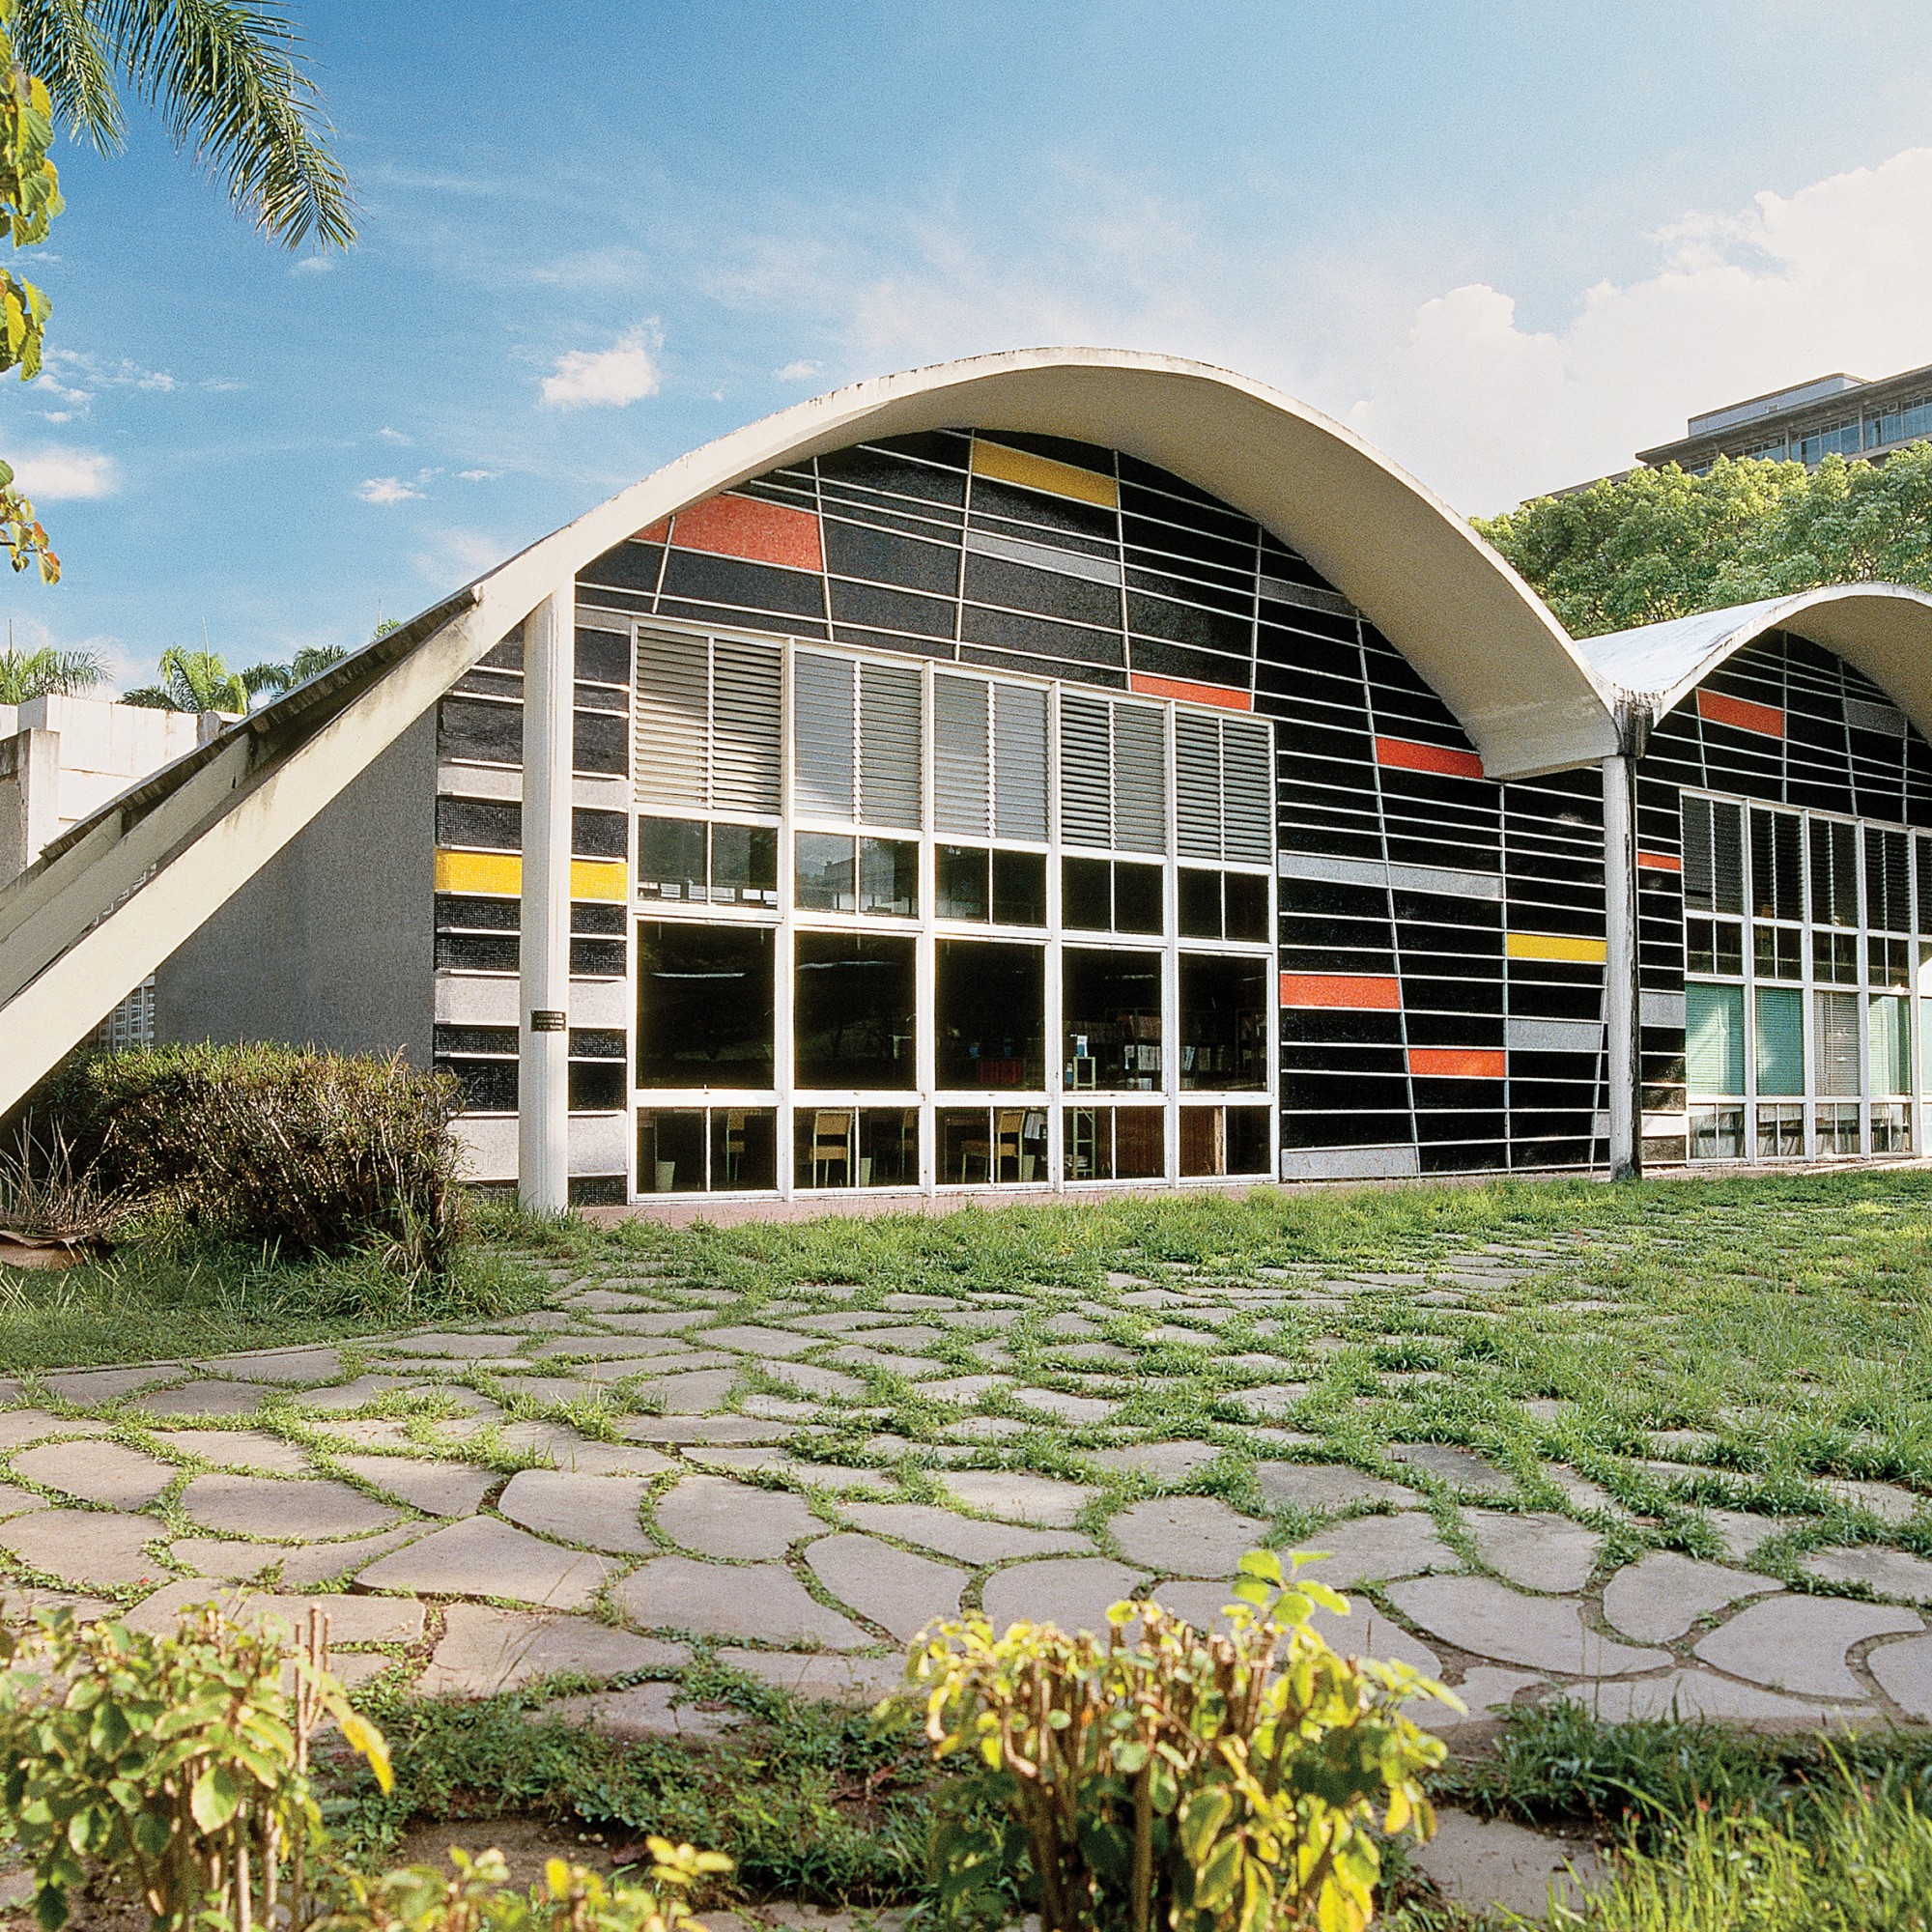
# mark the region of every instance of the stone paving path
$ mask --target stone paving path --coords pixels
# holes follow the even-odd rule
[[[478,1696],[561,1673],[606,1686],[556,1707],[627,1735],[710,1736],[740,1719],[727,1700],[686,1700],[678,1677],[701,1650],[751,1679],[813,1698],[873,1699],[897,1681],[905,1642],[932,1620],[980,1605],[992,1617],[1094,1625],[1120,1597],[1148,1594],[1203,1622],[1218,1617],[1236,1559],[1260,1543],[1329,1551],[1315,1575],[1354,1595],[1353,1614],[1321,1626],[1340,1647],[1407,1660],[1458,1689],[1478,1721],[1495,1706],[1567,1693],[1610,1719],[1686,1712],[1749,1724],[1932,1720],[1932,1562],[1898,1544],[1932,1531],[1924,1498],[1887,1483],[1820,1484],[1816,1506],[1840,1541],[1819,1546],[1817,1520],[1753,1509],[1752,1479],[1702,1463],[1694,1431],[1636,1444],[1611,1487],[1520,1445],[1558,1429],[1560,1405],[1524,1403],[1514,1449],[1374,1437],[1337,1446],[1294,1427],[1294,1406],[1333,1341],[1321,1319],[1364,1293],[1415,1298],[1449,1323],[1492,1321],[1491,1298],[1564,1262],[1557,1245],[1490,1249],[1424,1273],[1334,1279],[1284,1268],[1226,1281],[1174,1266],[1108,1276],[1105,1294],[912,1293],[827,1283],[756,1303],[649,1273],[559,1274],[551,1309],[490,1326],[140,1367],[54,1372],[0,1386],[0,1574],[7,1614],[59,1602],[164,1629],[182,1605],[233,1589],[263,1614],[323,1602],[350,1682],[395,1670],[430,1692]],[[1161,1418],[1208,1361],[1224,1392],[1180,1434]]]

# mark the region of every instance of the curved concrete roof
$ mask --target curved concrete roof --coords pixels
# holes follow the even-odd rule
[[[1673,708],[1726,658],[1769,630],[1785,630],[1835,652],[1887,693],[1922,734],[1932,739],[1932,596],[1905,585],[1873,582],[1830,586],[1692,615],[1581,640],[1578,648],[1599,674],[1623,698],[1660,718]]]
[[[1389,638],[1446,701],[1498,780],[1592,761],[1616,746],[1607,698],[1566,632],[1525,582],[1457,513],[1345,426],[1270,388],[1204,363],[1123,351],[1042,348],[967,358],[857,384],[755,422],[675,461],[524,553],[550,552],[560,579],[658,519],[778,466],[871,439],[949,426],[1023,431],[1106,444],[1171,470],[1254,518],[1300,552]]]

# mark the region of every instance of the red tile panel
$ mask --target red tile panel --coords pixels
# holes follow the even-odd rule
[[[665,518],[635,533],[632,540],[639,542],[661,544],[668,542],[671,525],[669,518]]]
[[[1781,709],[1746,700],[1715,692],[1700,689],[1696,694],[1697,712],[1701,718],[1765,736],[1781,739],[1785,736],[1785,714]]]
[[[824,568],[818,518],[809,511],[727,494],[716,497],[678,512],[673,521],[671,542],[677,548],[813,572]]]
[[[1377,762],[1384,766],[1480,779],[1484,776],[1481,760],[1477,753],[1377,735],[1374,742]]]
[[[1411,1046],[1406,1053],[1411,1075],[1424,1076],[1485,1079],[1503,1079],[1506,1073],[1506,1055],[1504,1050]]]
[[[1378,976],[1314,975],[1284,973],[1280,977],[1280,1002],[1284,1008],[1321,1008],[1357,1009],[1400,1010],[1401,1004],[1400,983],[1396,978]]]
[[[1242,711],[1252,711],[1252,696],[1247,691],[1160,676],[1144,672],[1131,672],[1129,680],[1130,690],[1142,695]]]
[[[1673,873],[1681,873],[1683,869],[1682,858],[1671,854],[1639,851],[1636,856],[1636,865],[1641,868]]]

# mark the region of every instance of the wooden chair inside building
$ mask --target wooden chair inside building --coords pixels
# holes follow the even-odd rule
[[[830,1177],[835,1168],[838,1171],[838,1185],[849,1185],[851,1181],[851,1153],[852,1117],[848,1112],[821,1110],[814,1113],[811,1154],[813,1186],[822,1187],[834,1184]]]
[[[741,1183],[746,1152],[746,1111],[729,1109],[724,1116],[722,1154],[724,1185],[734,1188]]]

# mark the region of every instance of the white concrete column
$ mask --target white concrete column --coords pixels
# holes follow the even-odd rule
[[[573,786],[574,585],[554,594],[526,617],[524,627],[524,744],[523,749],[519,1134],[519,1200],[532,1213],[560,1215],[568,1207],[568,1031],[571,826]]]
[[[1612,1179],[1628,1179],[1639,1172],[1640,1154],[1636,1130],[1638,1065],[1637,930],[1632,760],[1621,754],[1603,759],[1606,952],[1605,1004],[1606,1037],[1609,1168]]]

